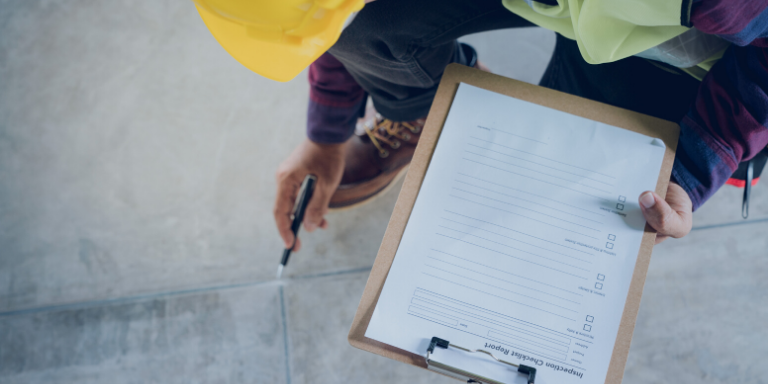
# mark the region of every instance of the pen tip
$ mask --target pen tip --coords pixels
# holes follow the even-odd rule
[[[277,273],[276,275],[277,279],[280,279],[283,271],[284,266],[282,264],[278,266]]]

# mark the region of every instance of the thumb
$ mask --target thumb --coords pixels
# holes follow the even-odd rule
[[[655,193],[650,191],[646,191],[640,195],[639,200],[640,206],[647,223],[657,231],[659,236],[670,236],[676,238],[684,236],[687,232],[684,220],[680,216],[677,211],[673,210],[665,200]]]
[[[324,216],[328,211],[329,203],[335,188],[327,183],[318,178],[318,182],[307,207],[304,219],[304,225],[306,230],[310,232],[314,231],[318,227],[325,228],[327,224],[325,221]]]

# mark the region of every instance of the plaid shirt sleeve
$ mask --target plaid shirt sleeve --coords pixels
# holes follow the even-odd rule
[[[354,132],[356,120],[364,114],[367,95],[338,60],[328,53],[325,53],[314,62],[309,68],[310,93],[307,117],[307,135],[310,140],[319,143],[341,143],[347,140]]]
[[[687,191],[696,210],[721,187],[737,168],[739,163],[751,159],[768,144],[768,0],[700,0],[693,4],[691,19],[694,26],[703,32],[717,35],[733,43],[703,80],[696,99],[688,113],[680,123],[681,136],[673,169],[673,179]]]

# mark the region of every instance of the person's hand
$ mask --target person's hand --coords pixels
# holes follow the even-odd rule
[[[296,199],[301,185],[305,177],[309,174],[315,175],[317,180],[315,188],[304,217],[304,226],[307,231],[311,232],[319,227],[325,229],[328,224],[324,217],[328,210],[328,205],[332,195],[340,183],[344,168],[344,144],[319,144],[305,139],[278,168],[276,175],[277,183],[277,195],[273,213],[279,233],[287,249],[293,247],[293,251],[298,251],[301,246],[300,240],[294,236],[291,230],[291,217]]]
[[[680,238],[686,235],[691,231],[692,225],[692,202],[686,191],[676,183],[670,182],[666,196],[666,201],[654,192],[650,191],[643,192],[639,198],[639,203],[643,214],[648,224],[657,231],[656,244],[660,243],[669,237]]]

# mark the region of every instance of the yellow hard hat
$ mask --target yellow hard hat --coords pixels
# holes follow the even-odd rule
[[[338,40],[346,20],[364,6],[364,0],[194,0],[199,13],[209,30],[226,51],[242,64],[258,74],[277,81],[288,81],[292,79],[324,53]]]

